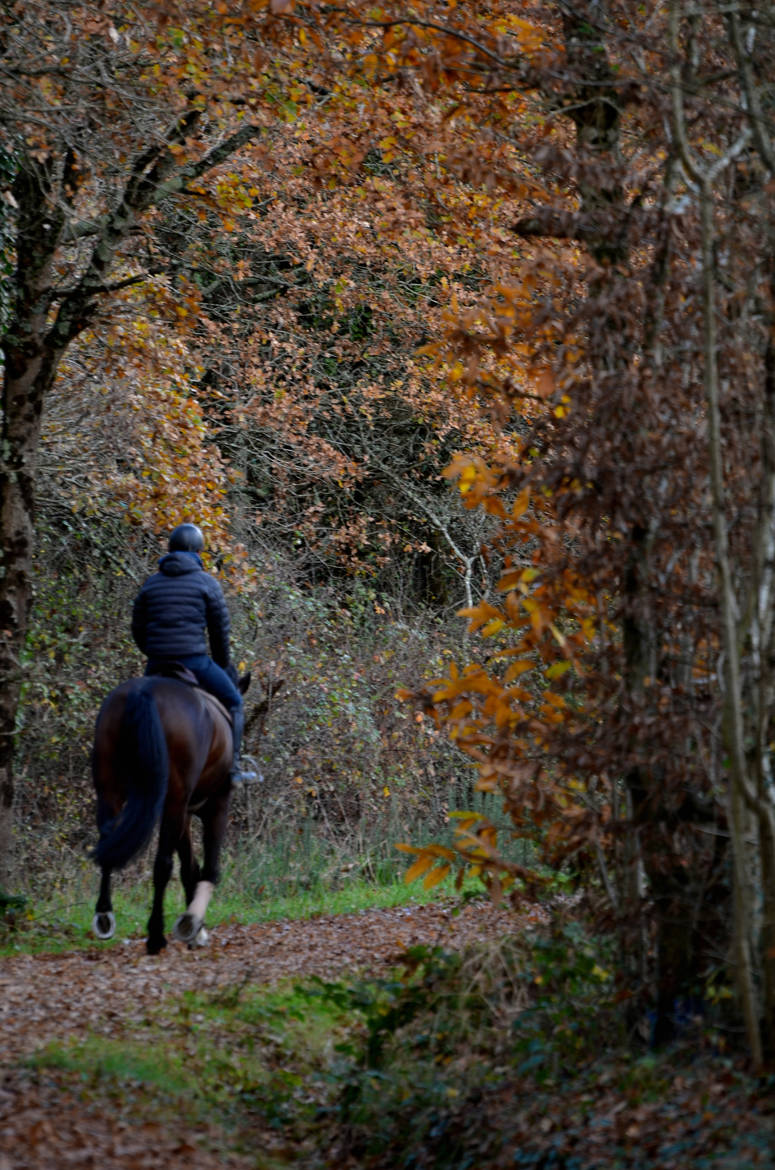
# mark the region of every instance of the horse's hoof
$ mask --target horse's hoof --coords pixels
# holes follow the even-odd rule
[[[204,925],[202,925],[196,935],[192,942],[188,944],[190,949],[198,948],[207,946],[209,944],[210,936],[208,931]]]
[[[187,911],[179,917],[174,925],[173,932],[174,937],[181,942],[193,945],[203,925],[201,919]]]
[[[149,937],[146,941],[146,951],[148,955],[158,955],[167,945],[167,939],[163,937],[159,940],[151,940]]]
[[[113,937],[115,933],[116,925],[115,917],[112,911],[104,912],[95,913],[92,924],[93,932],[98,939],[103,940],[107,940]]]

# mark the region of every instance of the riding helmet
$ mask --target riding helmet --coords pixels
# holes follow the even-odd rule
[[[191,523],[182,523],[173,530],[169,538],[169,552],[180,551],[199,553],[204,549],[204,540],[201,530],[195,525]]]

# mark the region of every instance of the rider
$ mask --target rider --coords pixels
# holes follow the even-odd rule
[[[230,620],[220,583],[204,569],[199,555],[205,546],[201,530],[191,522],[177,525],[170,535],[167,554],[160,559],[159,570],[144,583],[134,601],[131,628],[135,642],[148,659],[146,674],[161,673],[170,662],[180,663],[191,670],[202,687],[221,701],[231,715],[233,730],[233,756],[231,778],[234,785],[253,778],[253,773],[241,769],[240,752],[244,721],[242,696],[227,671],[231,669],[229,643]],[[208,637],[212,656],[208,656]]]

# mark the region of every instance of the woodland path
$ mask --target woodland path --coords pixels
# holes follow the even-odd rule
[[[257,1162],[207,1149],[217,1145],[217,1125],[210,1134],[194,1133],[183,1117],[179,1126],[133,1124],[108,1116],[68,1081],[24,1067],[25,1059],[50,1043],[61,1044],[97,1033],[119,1039],[148,1020],[167,1000],[171,1005],[186,991],[195,989],[217,994],[246,983],[269,983],[315,975],[327,979],[358,974],[378,976],[397,963],[406,949],[419,944],[457,949],[476,939],[498,938],[515,930],[515,915],[478,900],[453,913],[453,907],[438,904],[363,911],[356,914],[318,917],[311,920],[250,925],[223,924],[213,931],[209,947],[194,951],[174,942],[159,956],[147,957],[142,940],[60,954],[23,955],[0,959],[0,1170],[61,1170],[66,1167],[120,1167],[125,1170],[164,1166],[166,1170],[246,1170]]]

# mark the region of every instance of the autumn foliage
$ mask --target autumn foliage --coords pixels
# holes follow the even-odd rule
[[[772,865],[767,653],[772,605],[768,560],[770,437],[770,243],[765,179],[773,160],[757,69],[771,51],[768,30],[754,18],[714,12],[702,32],[678,3],[648,22],[626,6],[537,6],[516,18],[490,5],[474,23],[451,6],[383,7],[362,33],[385,73],[407,60],[458,132],[444,162],[480,185],[507,216],[520,259],[469,309],[451,301],[440,337],[423,348],[436,373],[474,399],[489,395],[502,441],[489,457],[461,456],[450,466],[466,507],[483,509],[497,520],[498,534],[488,545],[502,568],[496,590],[463,612],[483,640],[480,660],[463,663],[418,695],[478,766],[480,789],[500,791],[515,833],[533,838],[541,862],[594,869],[634,975],[654,965],[659,1036],[668,1036],[677,999],[713,979],[727,932],[718,910],[734,892],[737,983],[755,1061],[761,1059],[760,1026],[771,1044],[768,938],[772,913],[765,893],[762,937],[755,903]],[[511,861],[485,818],[462,817],[456,852],[494,888],[534,889],[547,872]],[[420,850],[410,873],[433,883],[446,873],[455,853],[431,845]],[[752,868],[739,835],[750,815],[758,821],[759,854]],[[474,131],[479,170],[463,162],[467,131]],[[732,64],[709,81],[724,55]],[[763,442],[745,444],[752,426]],[[378,70],[367,53],[363,70]]]
[[[416,671],[401,690],[475,767],[479,792],[499,796],[509,829],[471,808],[457,809],[455,845],[409,842],[412,876],[434,885],[455,869],[482,877],[496,897],[538,896],[561,871],[587,891],[598,921],[614,929],[634,1004],[656,1006],[659,1038],[671,1036],[676,1002],[733,973],[757,1064],[775,1036],[774,906],[775,830],[771,796],[773,434],[771,26],[760,16],[709,2],[702,18],[678,0],[649,13],[624,3],[420,0],[364,6],[281,0],[104,7],[37,0],[10,8],[14,35],[4,40],[1,253],[14,278],[0,306],[4,328],[2,657],[3,727],[14,728],[30,600],[35,469],[77,525],[98,522],[139,547],[188,515],[205,527],[214,559],[250,608],[267,579],[260,565],[281,557],[301,590],[367,588],[369,621],[401,611],[403,602],[461,612],[468,632],[448,670]],[[13,804],[11,749],[1,761],[4,808]]]

